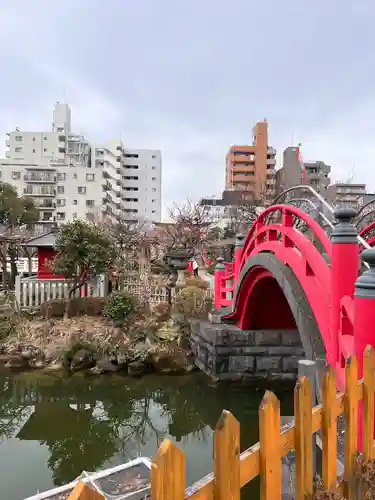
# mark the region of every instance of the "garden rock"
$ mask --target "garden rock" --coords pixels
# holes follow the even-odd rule
[[[128,364],[128,374],[132,376],[140,376],[148,371],[146,363],[142,361],[132,361],[132,362]]]
[[[185,352],[179,349],[173,350],[163,350],[157,351],[152,355],[151,359],[151,363],[155,370],[164,373],[186,373],[192,371],[193,367],[188,361],[187,356]]]
[[[8,369],[15,370],[19,370],[30,369],[30,364],[28,360],[24,358],[20,355],[11,358],[5,363],[4,367]]]
[[[118,365],[117,361],[113,362],[116,360],[112,359],[102,359],[97,362],[96,367],[102,372],[100,373],[112,372],[116,372],[120,370],[122,365]]]
[[[70,366],[71,370],[73,371],[77,371],[91,368],[93,365],[94,361],[93,357],[93,353],[89,350],[84,348],[80,348],[74,355],[71,361]]]

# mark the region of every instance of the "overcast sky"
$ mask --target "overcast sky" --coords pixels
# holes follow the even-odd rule
[[[122,135],[125,146],[161,149],[163,157],[163,179],[164,205],[182,201],[188,196],[194,199],[220,193],[224,184],[225,155],[230,145],[251,142],[253,123],[266,117],[269,122],[270,143],[280,152],[289,145],[300,141],[304,160],[322,160],[332,165],[334,180],[346,180],[355,165],[355,182],[367,182],[370,191],[375,189],[375,0],[369,0],[91,0],[0,0],[0,136],[17,127],[28,130],[49,130],[54,101],[67,99],[72,108],[73,129],[96,142]]]

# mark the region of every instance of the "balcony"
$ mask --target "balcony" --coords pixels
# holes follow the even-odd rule
[[[276,164],[276,158],[267,158],[267,166],[273,166],[273,168]]]
[[[107,181],[107,182],[102,184],[102,187],[104,191],[108,191],[112,190],[112,188],[111,184]]]
[[[244,163],[254,164],[255,159],[255,155],[248,155],[244,154],[242,155],[230,155],[229,159],[233,164]]]
[[[56,183],[56,176],[45,174],[38,175],[34,173],[28,173],[24,175],[24,181],[31,183]]]
[[[56,207],[56,203],[51,200],[46,200],[35,204],[36,207],[41,210],[54,210]]]
[[[252,177],[244,175],[239,175],[235,177],[234,176],[233,181],[232,180],[234,186],[237,184],[245,184],[251,186],[255,185],[255,181]]]
[[[56,196],[56,190],[54,189],[48,191],[34,190],[29,190],[28,188],[24,188],[23,193],[24,195],[29,196],[37,196],[48,197],[52,197]]]

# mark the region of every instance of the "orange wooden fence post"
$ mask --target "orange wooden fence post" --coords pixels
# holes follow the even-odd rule
[[[344,443],[345,451],[344,468],[345,494],[348,500],[355,500],[356,497],[353,485],[353,478],[355,466],[355,461],[357,449],[358,431],[358,393],[357,389],[358,375],[358,367],[356,357],[351,357],[346,361],[345,374],[345,389],[344,404],[345,426],[345,436]]]
[[[230,412],[224,410],[221,415],[215,428],[214,441],[214,496],[215,500],[240,500],[240,464],[239,460],[240,454],[240,427],[239,423]]]
[[[374,458],[374,449],[373,445],[374,441],[374,401],[375,379],[375,357],[373,348],[371,346],[367,346],[364,353],[363,366],[363,390],[362,423],[362,429],[363,435],[362,442],[364,458],[366,460],[370,460]]]
[[[151,478],[151,500],[183,500],[185,491],[185,458],[183,452],[179,449],[169,440],[165,439],[160,446],[156,456],[152,459]]]
[[[105,497],[101,494],[86,484],[81,481],[76,486],[73,491],[68,498],[68,500],[105,500]]]
[[[310,382],[307,377],[301,377],[298,381],[295,388],[294,395],[295,429],[296,470],[296,500],[304,500],[312,497],[313,489],[313,482],[312,443],[312,391]]]
[[[336,404],[336,376],[334,371],[330,366],[324,378],[323,389],[323,407],[322,430],[323,451],[322,464],[322,473],[324,486],[328,490],[335,487],[337,476],[337,422],[334,409]]]
[[[267,391],[260,406],[259,413],[260,449],[260,480],[261,500],[281,500],[282,488],[281,463],[281,448],[280,425],[280,406],[279,401],[273,392]]]

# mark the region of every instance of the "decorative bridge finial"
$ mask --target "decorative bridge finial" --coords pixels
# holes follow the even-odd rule
[[[375,298],[375,248],[371,248],[363,251],[361,255],[361,260],[369,265],[369,269],[366,270],[357,280],[355,284],[355,296],[359,297],[368,298]]]
[[[338,223],[334,227],[331,235],[331,239],[332,243],[357,243],[357,239],[358,235],[357,230],[353,223],[353,220],[357,212],[352,208],[346,207],[348,208],[340,208],[335,210],[334,215]]]
[[[217,260],[217,263],[215,267],[215,270],[225,270],[225,265],[223,264],[224,260],[224,258],[223,257],[219,257],[215,260]]]
[[[243,248],[244,244],[244,235],[240,234],[237,234],[236,237],[235,247],[238,248]]]

